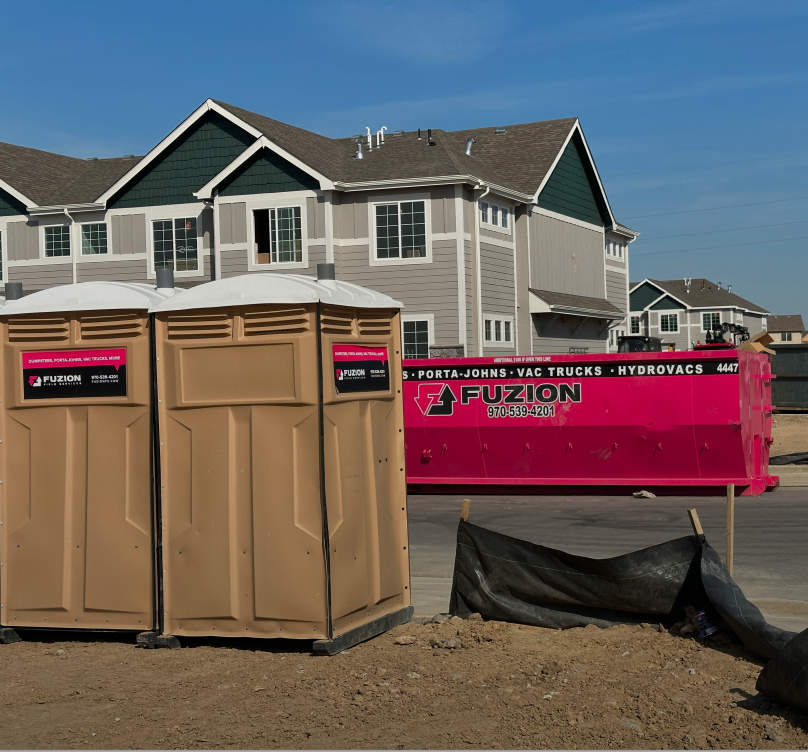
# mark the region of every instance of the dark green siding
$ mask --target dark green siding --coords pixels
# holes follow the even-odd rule
[[[667,296],[652,306],[650,310],[682,310],[683,308],[682,304]]]
[[[217,113],[210,112],[168,149],[116,197],[110,204],[110,208],[124,208],[189,203],[196,201],[193,194],[235,159],[256,139]]]
[[[540,207],[593,224],[604,226],[610,222],[599,188],[582,143],[576,135],[571,139],[536,202]]]
[[[630,311],[642,311],[662,294],[662,291],[648,283],[644,283],[630,293]]]
[[[0,216],[26,215],[26,207],[19,201],[8,193],[0,189]]]
[[[319,189],[319,181],[309,175],[299,168],[268,149],[263,149],[250,159],[221,185],[218,195],[231,196]]]

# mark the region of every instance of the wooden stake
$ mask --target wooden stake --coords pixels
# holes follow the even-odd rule
[[[462,504],[461,519],[464,521],[468,521],[469,514],[470,508],[470,499],[464,499]]]
[[[687,509],[690,520],[695,536],[703,536],[703,531],[697,512],[695,508]]]
[[[734,544],[734,512],[735,490],[734,484],[727,484],[727,491],[726,533],[726,553],[725,560],[728,571],[731,577],[733,574]]]

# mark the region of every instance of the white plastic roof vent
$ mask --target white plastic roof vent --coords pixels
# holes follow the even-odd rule
[[[318,281],[312,278],[300,275],[268,273],[254,273],[219,280],[196,286],[178,295],[155,304],[150,311],[158,312],[213,308],[237,305],[270,304],[301,304],[322,302],[331,305],[360,308],[403,308],[402,304],[388,296],[350,283],[332,280]]]
[[[113,310],[131,310],[148,309],[165,299],[174,291],[159,291],[149,284],[106,281],[95,281],[74,284],[62,285],[33,293],[17,300],[7,302],[2,308],[3,315],[27,314],[70,311]]]

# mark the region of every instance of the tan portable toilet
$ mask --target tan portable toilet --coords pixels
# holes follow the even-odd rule
[[[171,294],[141,283],[91,282],[50,288],[11,302],[0,309],[0,336],[2,340],[2,384],[0,452],[0,556],[2,562],[0,623],[3,627],[144,630],[154,629],[153,504],[151,415],[152,381],[149,307]]]
[[[172,635],[316,639],[315,652],[333,653],[411,619],[403,429],[400,303],[384,295],[333,279],[333,264],[319,266],[320,280],[297,275],[258,273],[206,283],[154,307],[157,366],[162,520],[163,632]]]

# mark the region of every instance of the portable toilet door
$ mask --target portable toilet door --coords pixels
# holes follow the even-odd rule
[[[6,304],[0,311],[3,383],[2,387],[0,465],[0,548],[2,563],[0,623],[3,627],[148,630],[154,627],[153,551],[150,332],[148,308],[167,295],[147,285],[109,282],[89,282],[50,288]]]
[[[285,274],[257,273],[203,284],[153,308],[157,363],[161,493],[163,629],[169,635],[276,637],[316,640],[325,652],[333,652],[411,618],[401,384],[399,302],[349,283]]]

